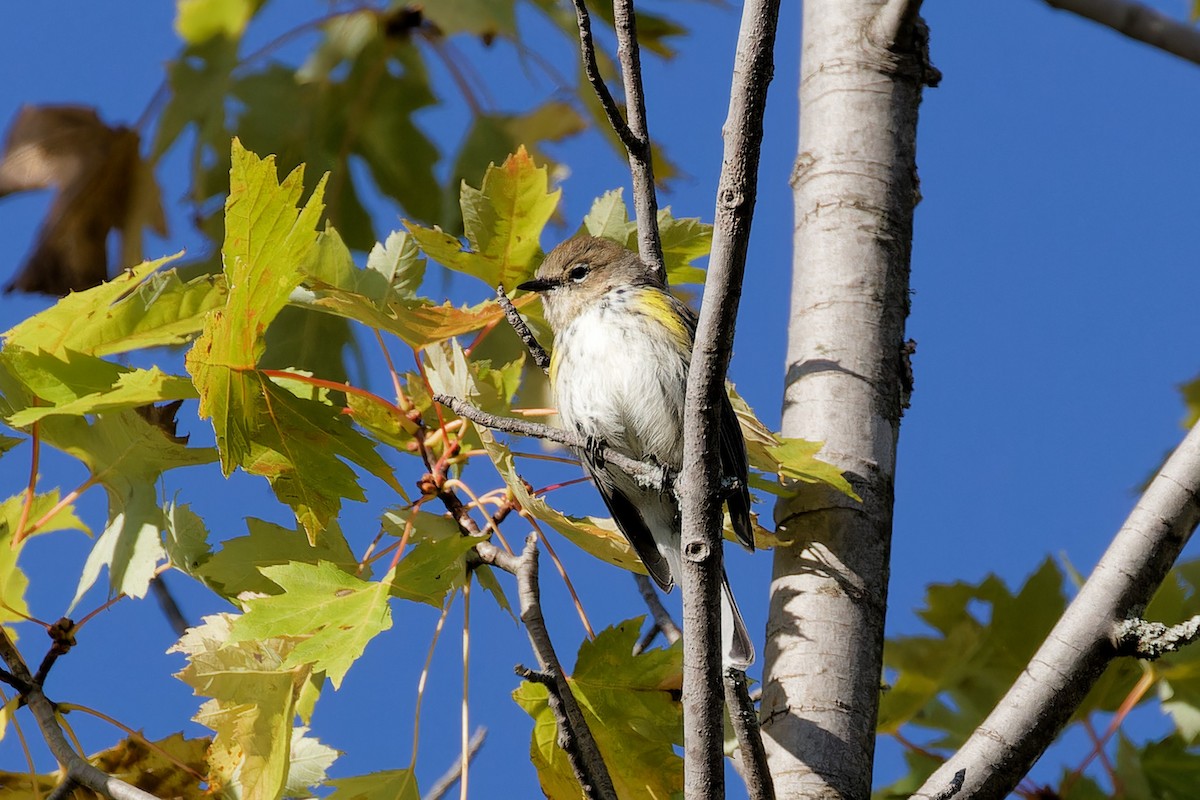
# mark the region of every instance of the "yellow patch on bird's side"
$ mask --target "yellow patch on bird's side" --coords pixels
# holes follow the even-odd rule
[[[555,347],[551,354],[548,376],[549,376],[550,386],[555,386],[557,371],[560,360],[559,355],[562,348]]]
[[[690,351],[692,345],[691,336],[682,316],[672,304],[674,299],[665,293],[655,290],[647,290],[640,293],[638,300],[641,311],[665,327],[676,340],[680,347]]]

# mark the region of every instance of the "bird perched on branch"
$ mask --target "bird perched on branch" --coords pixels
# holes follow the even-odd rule
[[[668,291],[662,274],[643,263],[637,254],[608,239],[581,236],[565,241],[548,254],[534,277],[517,288],[541,293],[546,317],[555,335],[550,377],[562,423],[595,444],[579,454],[615,521],[658,586],[668,592],[682,575],[680,508],[672,487],[651,488],[600,458],[601,444],[637,459],[656,463],[676,473],[682,468],[685,393],[696,326],[696,314]],[[720,453],[726,502],[736,537],[748,549],[753,549],[746,449],[737,418],[726,396],[720,408]],[[723,573],[722,634],[724,663],[744,669],[754,661],[754,649],[726,577]]]

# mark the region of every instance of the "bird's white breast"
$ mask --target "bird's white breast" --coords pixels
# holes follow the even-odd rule
[[[564,425],[600,440],[636,458],[655,457],[661,464],[677,467],[682,463],[682,413],[690,351],[681,347],[670,330],[651,315],[630,310],[631,291],[613,292],[574,319],[561,333],[556,341],[555,388],[559,413]]]

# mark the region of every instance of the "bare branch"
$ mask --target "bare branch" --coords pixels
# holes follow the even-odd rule
[[[157,800],[154,796],[105,773],[88,763],[86,759],[75,751],[67,740],[56,718],[54,706],[46,697],[39,686],[35,684],[27,666],[5,631],[0,627],[0,657],[8,666],[13,676],[28,687],[21,694],[35,718],[44,738],[58,762],[66,768],[66,777],[63,783],[71,782],[90,789],[114,800]]]
[[[1182,623],[1172,626],[1136,618],[1124,620],[1117,625],[1115,640],[1119,654],[1147,660],[1155,660],[1168,653],[1177,651],[1200,638],[1200,614]]]
[[[483,411],[461,399],[437,393],[433,395],[434,401],[448,408],[456,414],[489,429],[549,440],[580,450],[597,449],[583,437],[567,430],[525,420],[498,416]],[[660,490],[669,483],[670,477],[664,467],[639,461],[606,446],[600,446],[598,451],[604,461],[618,467],[635,478],[644,486]]]
[[[724,154],[716,204],[714,237],[687,387],[683,469],[677,485],[682,517],[684,638],[685,794],[690,798],[722,797],[724,786],[722,740],[721,628],[718,596],[723,569],[721,527],[721,475],[718,443],[719,419],[725,376],[731,352],[754,205],[767,88],[773,76],[773,51],[780,0],[749,0],[744,5],[736,52],[728,118],[724,130]]]
[[[745,672],[728,667],[725,671],[725,698],[733,727],[741,749],[743,766],[741,773],[751,800],[775,800],[775,791],[759,726],[758,713],[749,695]]]
[[[500,284],[497,288],[497,301],[503,310],[507,320],[529,351],[536,365],[545,372],[549,371],[550,357],[537,340],[506,293],[504,286]]]
[[[540,673],[524,675],[529,679],[544,683],[549,687],[550,706],[558,722],[558,744],[564,750],[586,796],[603,800],[616,800],[616,793],[606,766],[581,710],[570,688],[551,642],[541,609],[538,576],[537,535],[531,534],[520,557],[513,564],[517,578],[522,620],[540,666]]]
[[[1148,6],[1128,0],[1045,0],[1051,7],[1068,11],[1108,27],[1130,38],[1137,40],[1194,63],[1200,64],[1200,30],[1183,22],[1177,21]]]
[[[668,643],[673,644],[682,637],[682,632],[662,603],[657,590],[647,576],[635,573],[634,578],[643,599],[651,613],[654,625],[657,630],[662,632]]]
[[[422,796],[422,800],[440,800],[461,779],[462,759],[456,759],[454,764],[430,789],[427,793]],[[481,726],[475,730],[468,745],[467,759],[468,763],[473,760],[484,743],[487,733],[487,729]]]
[[[585,74],[597,95],[611,126],[627,150],[632,177],[635,215],[638,228],[639,252],[643,261],[661,273],[665,270],[657,219],[657,199],[655,189],[650,141],[647,129],[639,50],[636,37],[636,20],[631,0],[615,0],[614,5],[614,20],[618,43],[618,58],[621,64],[629,122],[623,119],[616,102],[599,72],[589,14],[584,0],[574,0]]]
[[[1126,642],[1117,632],[1126,628],[1122,623],[1142,610],[1158,588],[1200,520],[1200,424],[1196,424],[1158,472],[1078,594],[1006,695],[960,750],[942,765],[913,797],[935,797],[959,770],[966,769],[964,796],[975,798],[1003,798],[1012,790],[1063,727],[1110,661],[1119,655]]]
[[[639,47],[636,34],[636,17],[631,0],[614,0],[614,20],[618,44],[618,57],[621,64],[629,127],[640,145],[637,150],[629,149],[629,160],[632,178],[635,215],[638,229],[639,253],[644,262],[665,276],[665,269],[657,218],[658,210],[652,159],[652,150],[647,126]]]

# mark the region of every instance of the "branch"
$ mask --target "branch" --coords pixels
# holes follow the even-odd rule
[[[1117,625],[1115,637],[1118,654],[1148,660],[1155,660],[1170,652],[1175,652],[1200,638],[1200,614],[1182,623],[1169,627],[1162,623],[1151,622],[1137,618],[1124,620]]]
[[[548,373],[551,358],[537,340],[506,293],[504,286],[500,284],[497,288],[497,301],[504,313],[507,320],[527,348],[538,367]]]
[[[548,688],[550,707],[558,723],[558,746],[564,750],[587,799],[616,800],[617,796],[605,763],[580,707],[571,690],[551,642],[541,609],[538,575],[537,533],[527,537],[525,548],[519,557],[510,555],[486,542],[477,543],[476,550],[482,561],[510,572],[517,577],[522,621],[540,666],[537,672],[518,666],[516,672],[526,679],[545,684]]]
[[[1175,20],[1143,4],[1126,0],[1045,0],[1051,7],[1070,12],[1106,26],[1130,38],[1137,40],[1194,63],[1200,64],[1200,32],[1195,27]]]
[[[105,773],[93,766],[74,750],[66,738],[56,718],[54,705],[46,698],[40,687],[35,684],[27,666],[5,631],[0,627],[0,657],[8,666],[13,676],[28,687],[21,693],[26,704],[34,715],[45,740],[56,759],[66,770],[65,784],[71,782],[90,789],[114,800],[157,800],[154,796]]]
[[[746,676],[743,671],[728,667],[725,671],[725,700],[729,710],[731,720],[742,754],[743,765],[742,776],[745,781],[748,795],[751,800],[775,800],[775,792],[759,727],[758,714],[748,692]]]
[[[636,460],[607,446],[596,447],[584,437],[567,430],[525,420],[498,416],[482,411],[464,400],[435,392],[433,399],[459,416],[490,429],[553,441],[580,450],[597,450],[604,461],[617,467],[633,477],[643,486],[661,491],[663,487],[669,485],[669,477],[665,468]]]
[[[722,572],[720,466],[718,439],[725,376],[731,352],[757,186],[757,175],[767,88],[773,75],[773,51],[780,0],[747,0],[744,6],[736,53],[728,117],[725,125],[723,165],[718,185],[713,242],[688,381],[684,423],[684,460],[678,487],[682,518],[684,639],[685,793],[689,798],[723,797],[723,746],[720,613],[718,604]]]
[[[1128,619],[1144,608],[1169,571],[1200,519],[1200,424],[1195,425],[1156,475],[1082,588],[1007,694],[959,751],[942,765],[913,797],[935,797],[959,770],[966,769],[963,796],[1003,798],[1012,790],[1063,727],[1110,661],[1128,649]]]
[[[682,637],[682,632],[662,603],[657,591],[648,577],[639,573],[635,573],[634,578],[643,599],[652,615],[653,623],[651,627],[638,643],[634,650],[635,654],[643,652],[659,632],[663,634],[669,644],[673,644]]]
[[[440,800],[461,778],[462,763],[461,759],[456,759],[455,763],[433,786],[427,793],[422,796],[421,800]],[[487,733],[487,729],[481,726],[475,730],[468,745],[467,762],[472,761],[484,743]]]
[[[638,228],[639,252],[643,262],[665,275],[665,270],[657,219],[657,207],[650,141],[647,128],[639,49],[636,37],[636,16],[632,8],[632,0],[614,0],[614,25],[618,42],[618,58],[622,68],[628,123],[623,119],[615,100],[599,72],[589,16],[584,0],[574,0],[585,74],[593,88],[612,128],[627,150],[633,185],[635,215]]]

